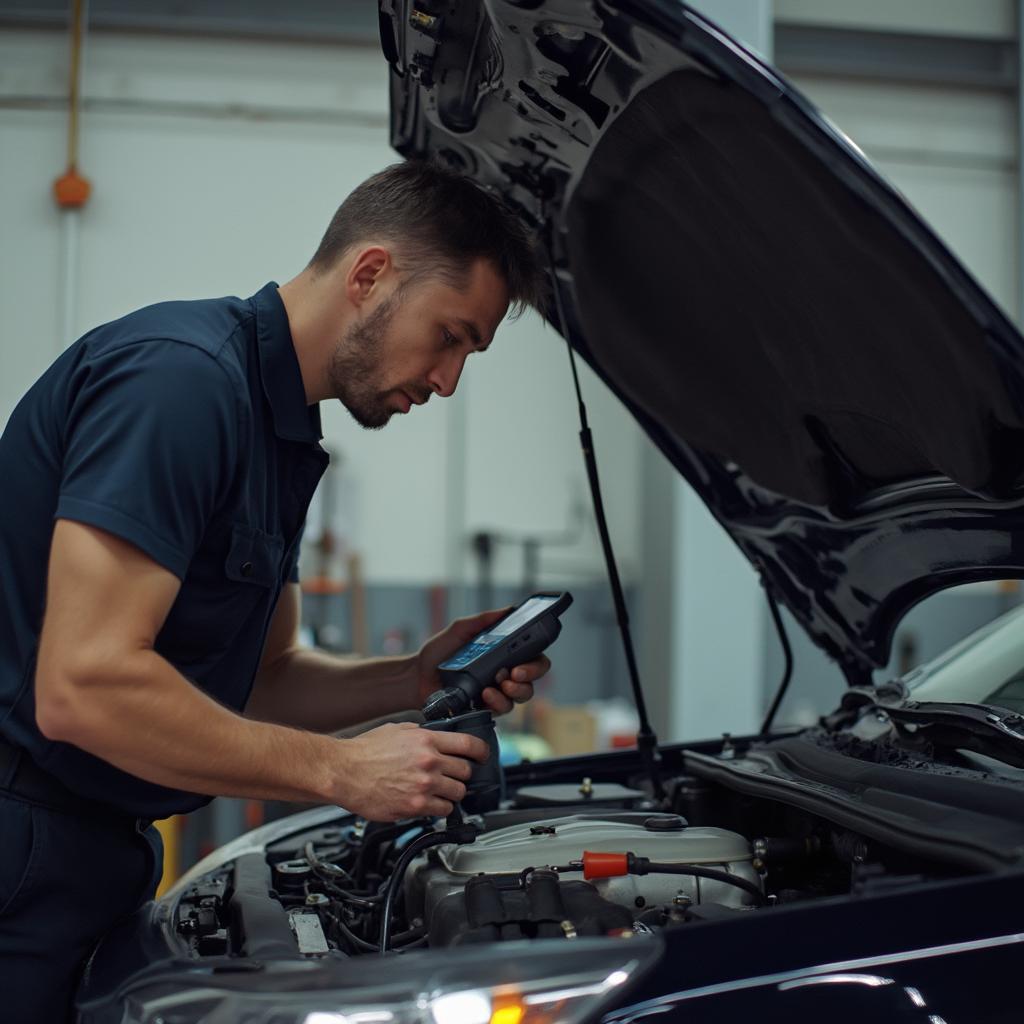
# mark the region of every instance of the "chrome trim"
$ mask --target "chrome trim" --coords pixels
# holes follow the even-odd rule
[[[919,990],[914,987],[906,986],[905,985],[904,990],[915,1007],[923,1008],[927,1005]]]
[[[789,981],[779,983],[777,987],[781,991],[817,985],[834,984],[858,984],[870,987],[878,987],[895,984],[894,979],[875,975],[852,973],[847,972],[800,978]]]
[[[666,1012],[676,1003],[707,996],[771,985],[779,985],[802,978],[855,971],[860,968],[876,967],[1020,943],[1024,943],[1024,933],[1014,933],[1006,935],[975,940],[821,965],[704,986],[663,996],[609,1013],[602,1018],[602,1024],[628,1024],[652,1015]]]

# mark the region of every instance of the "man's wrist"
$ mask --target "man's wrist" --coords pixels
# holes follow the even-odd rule
[[[405,706],[404,710],[420,710],[426,695],[423,691],[423,683],[421,679],[419,653],[408,655],[398,656],[399,671]]]
[[[308,783],[317,801],[330,804],[343,805],[343,794],[339,793],[338,778],[347,778],[353,766],[348,763],[348,741],[321,734],[309,733],[308,737],[312,746],[310,763],[314,766]]]
[[[373,660],[377,666],[376,678],[388,688],[390,709],[384,713],[419,710],[422,705],[426,695],[421,677],[419,652],[411,654],[388,656]]]

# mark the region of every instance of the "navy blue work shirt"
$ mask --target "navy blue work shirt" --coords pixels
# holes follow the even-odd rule
[[[195,809],[210,798],[142,781],[75,747],[43,737],[35,722],[34,669],[44,607],[48,556],[55,519],[69,519],[103,529],[131,543],[181,580],[181,587],[155,643],[155,649],[199,688],[232,709],[243,710],[251,689],[273,611],[285,581],[295,579],[299,540],[309,502],[329,459],[322,447],[318,406],[308,407],[286,313],[274,282],[252,297],[161,303],[92,330],[63,353],[18,404],[0,440],[0,735],[27,750],[36,763],[78,794],[113,805],[131,815],[156,818]]]

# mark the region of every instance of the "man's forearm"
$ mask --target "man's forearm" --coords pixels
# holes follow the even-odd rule
[[[345,759],[347,742],[289,728],[245,719],[211,700],[154,651],[148,650],[124,657],[117,666],[92,678],[63,679],[43,664],[38,671],[49,672],[47,709],[39,724],[49,738],[69,742],[140,778],[162,785],[212,795],[305,801],[337,798],[337,764]]]
[[[366,659],[342,658],[322,651],[296,647],[290,649],[271,664],[261,669],[245,712],[246,717],[321,732],[333,732],[365,721],[419,707],[420,698],[415,656]]]

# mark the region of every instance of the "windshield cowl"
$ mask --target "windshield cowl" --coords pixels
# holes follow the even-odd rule
[[[1024,768],[1024,716],[991,705],[947,702],[923,702],[904,700],[899,702],[865,703],[856,712],[856,721],[847,726],[847,732],[861,742],[891,746],[925,756],[945,757],[959,751],[973,751],[1015,767]]]

